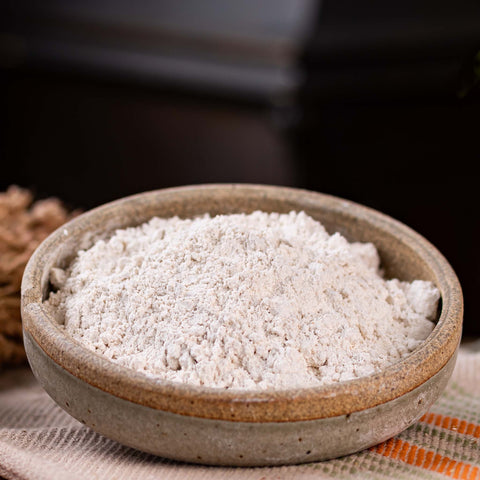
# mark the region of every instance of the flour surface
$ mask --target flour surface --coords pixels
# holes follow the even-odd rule
[[[409,283],[394,279],[386,280],[380,275],[378,254],[373,244],[350,243],[338,233],[329,235],[321,224],[302,212],[283,214],[259,212],[249,214],[206,216],[193,219],[155,218],[139,227],[119,230],[109,239],[96,242],[90,249],[81,251],[66,271],[52,270],[51,280],[60,289],[47,300],[63,319],[66,332],[88,348],[120,364],[156,377],[191,384],[223,388],[260,389],[314,386],[349,380],[376,372],[408,355],[426,338],[433,329],[439,293],[432,283],[420,280]]]

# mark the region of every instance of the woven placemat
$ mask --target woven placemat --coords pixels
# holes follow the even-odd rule
[[[371,449],[339,459],[296,466],[265,468],[233,468],[198,466],[171,461],[140,452],[121,445],[94,432],[71,417],[56,405],[38,384],[28,368],[19,368],[6,371],[0,375],[0,475],[9,480],[44,480],[109,479],[221,480],[328,479],[332,478],[355,479],[396,479],[453,478],[480,480],[480,341],[461,346],[456,367],[448,387],[426,415],[400,435]]]

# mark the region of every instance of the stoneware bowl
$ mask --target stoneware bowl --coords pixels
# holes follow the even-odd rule
[[[50,235],[35,251],[25,270],[22,287],[22,309],[25,347],[32,370],[48,394],[71,415],[93,429],[123,444],[148,452],[176,460],[216,465],[251,466],[290,464],[323,460],[346,455],[382,442],[401,432],[423,415],[444,389],[453,369],[461,336],[463,309],[462,291],[455,273],[442,254],[424,238],[401,223],[372,209],[332,196],[296,189],[260,185],[222,184],[182,187],[148,192],[125,198],[94,209],[74,219]],[[150,379],[143,374],[116,364],[82,346],[64,333],[43,304],[49,293],[49,272],[52,267],[65,267],[79,249],[89,247],[98,237],[106,237],[116,229],[140,224],[154,216],[169,217],[192,217],[207,212],[211,214],[249,212],[256,210],[285,212],[302,210],[322,222],[330,233],[338,231],[350,240],[374,242],[379,252],[387,276],[405,280],[422,279],[434,282],[442,294],[436,327],[424,343],[406,358],[376,374],[353,380],[321,387],[256,392],[220,390]]]

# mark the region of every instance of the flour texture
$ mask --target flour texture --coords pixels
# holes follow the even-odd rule
[[[407,282],[382,277],[377,250],[372,243],[350,243],[338,233],[330,235],[320,223],[303,212],[284,214],[257,211],[252,213],[200,217],[192,219],[154,218],[140,226],[116,231],[110,239],[97,241],[90,249],[81,251],[65,272],[58,269],[52,270],[51,281],[59,289],[45,302],[58,313],[66,332],[83,345],[115,362],[157,378],[209,387],[259,390],[315,386],[350,380],[374,373],[402,359],[415,349],[432,331],[440,294],[432,283],[421,280]]]

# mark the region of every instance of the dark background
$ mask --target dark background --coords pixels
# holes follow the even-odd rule
[[[139,2],[122,16],[107,9],[109,2],[84,2],[91,7],[87,16],[75,1],[70,12],[52,0],[40,7],[29,1],[2,2],[0,13],[1,112],[0,189],[14,183],[32,189],[38,198],[55,195],[71,206],[87,209],[123,196],[162,187],[213,182],[251,182],[301,187],[341,196],[385,212],[419,231],[445,255],[459,276],[465,295],[465,335],[480,336],[480,323],[473,305],[480,288],[479,217],[478,213],[480,105],[477,55],[480,50],[480,9],[478,1],[438,2],[323,1],[308,11],[309,27],[300,39],[272,28],[273,20],[282,25],[282,9],[255,11],[242,23],[240,12],[197,10],[184,12],[174,28],[167,28],[174,9],[156,16]],[[292,2],[292,8],[302,6],[302,2]],[[154,20],[161,17],[164,24],[157,25]],[[261,12],[266,21],[256,21]]]

